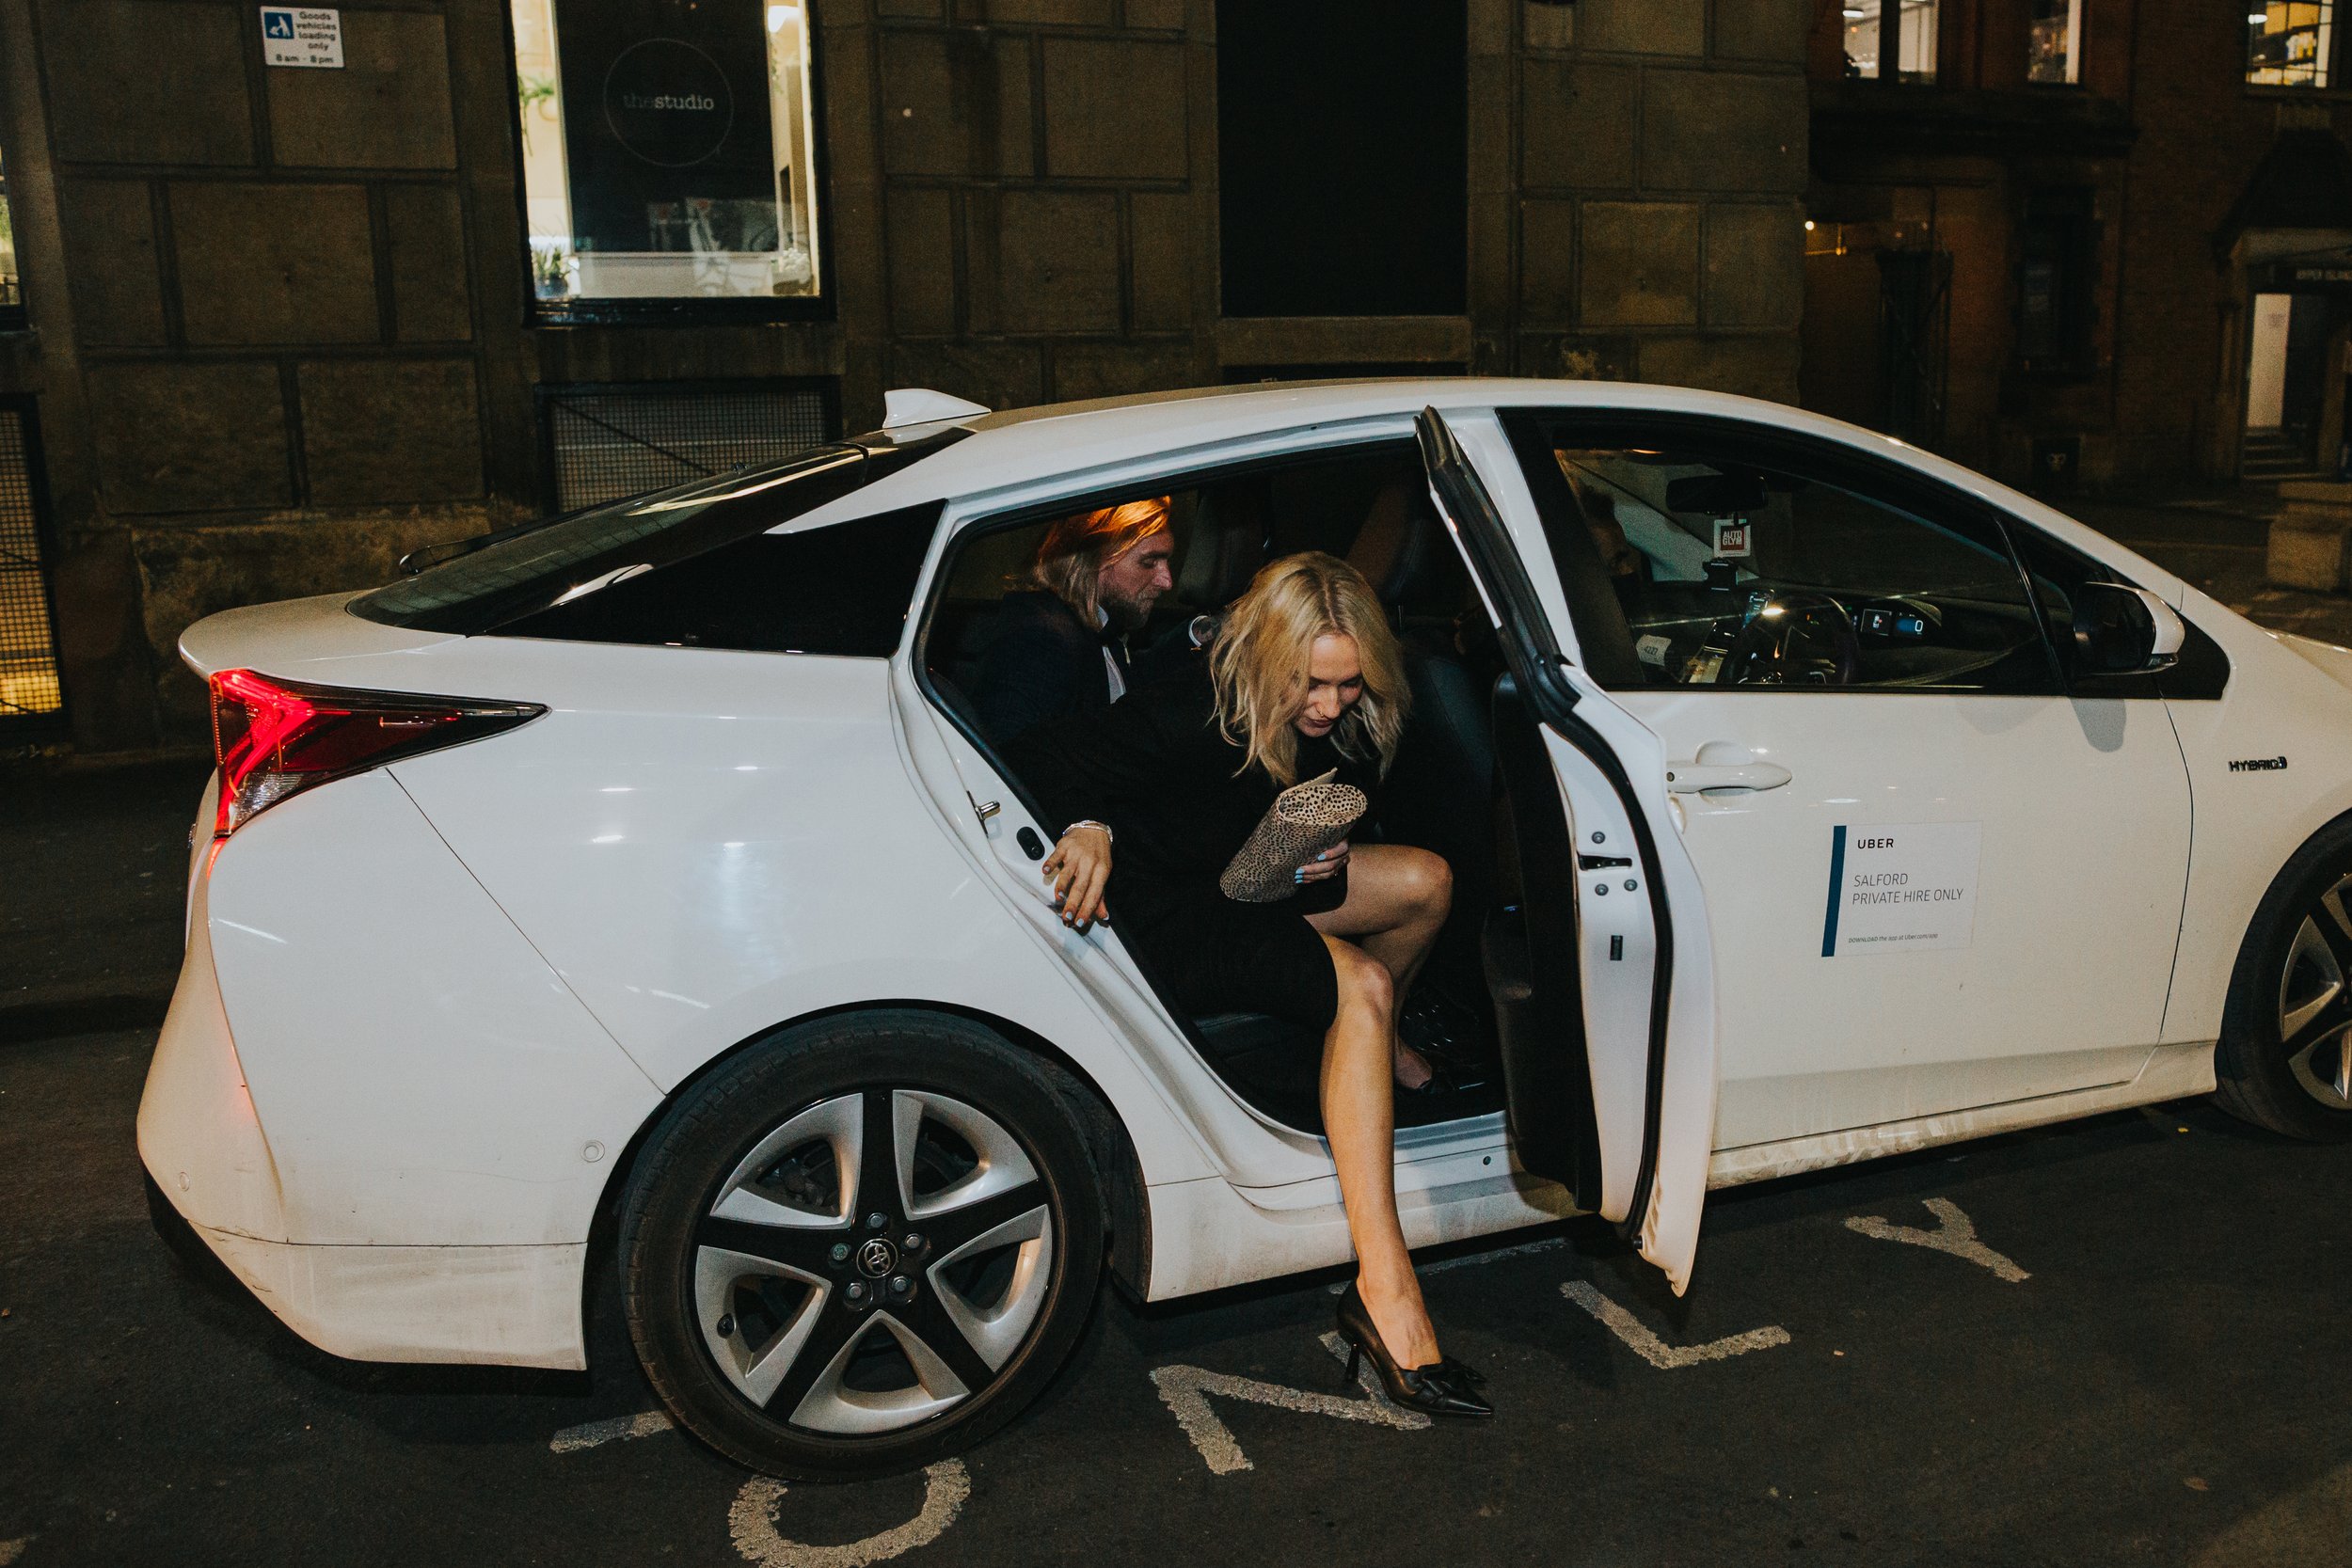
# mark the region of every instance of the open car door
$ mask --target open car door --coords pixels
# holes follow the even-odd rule
[[[1497,1014],[1514,1150],[1524,1168],[1569,1185],[1581,1205],[1617,1224],[1680,1294],[1690,1279],[1708,1178],[1717,1093],[1711,953],[1702,893],[1669,801],[1663,745],[1565,657],[1505,519],[1470,452],[1487,449],[1498,487],[1524,488],[1494,416],[1461,417],[1461,435],[1435,408],[1423,408],[1415,425],[1433,499],[1479,589],[1502,646],[1506,670],[1494,693],[1495,744],[1502,788],[1509,795],[1498,868],[1505,893],[1484,931],[1487,977]]]

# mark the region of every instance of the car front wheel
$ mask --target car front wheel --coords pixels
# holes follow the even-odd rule
[[[2335,1141],[2352,1139],[2352,826],[2337,826],[2321,834],[2283,870],[2258,910],[2236,965],[2216,1063],[2217,1104],[2242,1118],[2291,1137]]]
[[[967,1446],[1012,1417],[1044,1386],[1081,1334],[1102,1272],[1104,1223],[1100,1186],[1074,1113],[1042,1066],[978,1024],[918,1012],[879,1012],[816,1021],[747,1049],[685,1095],[652,1134],[625,1196],[620,1242],[630,1330],[648,1376],[681,1424],[739,1463],[789,1479],[853,1479],[900,1472]]]

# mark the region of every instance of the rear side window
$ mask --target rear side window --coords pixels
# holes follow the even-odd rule
[[[574,641],[884,657],[897,651],[923,561],[945,506],[934,501],[839,524],[787,533],[760,533],[658,570],[630,576],[499,627],[500,635]]]
[[[904,544],[851,537],[881,519],[853,520],[818,532],[844,535],[821,544],[728,551],[898,470],[968,434],[958,429],[905,445],[839,444],[816,448],[780,464],[747,469],[593,509],[479,543],[469,550],[352,602],[351,612],[383,624],[464,635],[521,628],[523,624],[638,583],[630,603],[650,601],[650,578],[661,578],[715,552],[729,553],[738,571],[761,562],[764,581],[790,576],[790,560],[897,558]],[[854,574],[828,586],[850,600],[865,596],[891,597],[889,587]],[[575,618],[557,616],[532,629],[531,636],[570,636]],[[900,619],[913,588],[911,572],[897,597]],[[613,640],[681,642],[675,635]],[[768,646],[767,641],[708,642],[712,645]]]

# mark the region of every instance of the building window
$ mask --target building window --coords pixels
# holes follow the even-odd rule
[[[14,242],[5,163],[0,160],[0,325],[22,325],[23,309],[20,277]]]
[[[1842,9],[1847,76],[1867,79],[1899,80],[1909,83],[1932,83],[1936,73],[1939,0],[1845,0]]]
[[[675,302],[810,297],[820,291],[807,0],[511,0],[527,221],[535,293],[554,309],[609,301]]]
[[[2031,0],[2028,79],[2039,84],[2075,84],[2079,79],[2082,16],[2085,0]]]
[[[2086,374],[2095,369],[2098,277],[2102,227],[2096,216],[2092,192],[2078,187],[2036,191],[2027,198],[2020,236],[2019,284],[2016,350],[2020,367],[2030,373],[2062,375]]]
[[[2303,87],[2324,88],[2330,85],[2333,0],[2255,0],[2248,6],[2248,50],[2246,81],[2250,85]]]

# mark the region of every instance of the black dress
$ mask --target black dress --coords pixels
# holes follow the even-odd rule
[[[1195,656],[1101,713],[1042,725],[1006,748],[1007,760],[1043,805],[1049,832],[1091,817],[1114,830],[1113,868],[1104,893],[1115,928],[1138,948],[1183,1009],[1197,1017],[1230,1012],[1264,1013],[1327,1031],[1337,1013],[1337,979],[1328,948],[1305,916],[1338,907],[1345,898],[1345,872],[1270,905],[1241,903],[1223,895],[1216,879],[1270,806],[1281,786],[1218,731],[1206,657]],[[1296,765],[1301,780],[1329,771],[1372,796],[1377,767],[1345,757],[1330,737],[1298,736]]]

